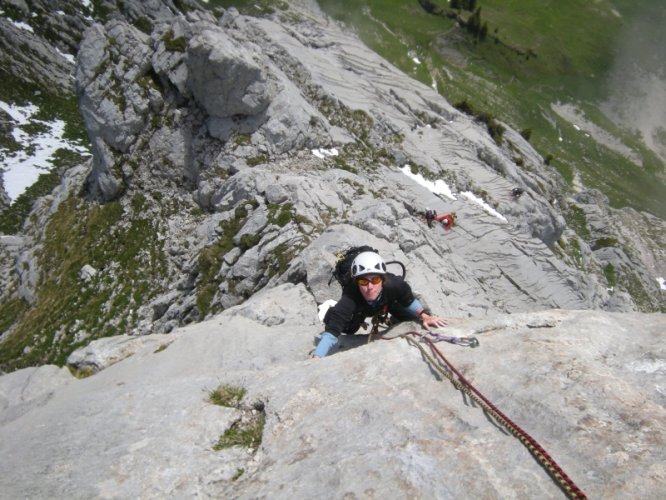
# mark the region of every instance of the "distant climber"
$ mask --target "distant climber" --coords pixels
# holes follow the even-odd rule
[[[457,213],[453,212],[448,214],[442,215],[435,218],[436,221],[441,223],[444,230],[446,231],[450,230],[453,225],[455,224],[456,214]]]
[[[512,189],[511,194],[514,199],[516,199],[520,197],[524,192],[524,190],[523,189],[519,187],[516,187]]]
[[[433,227],[433,223],[438,213],[434,210],[427,209],[425,212],[425,218],[428,225],[431,229]]]

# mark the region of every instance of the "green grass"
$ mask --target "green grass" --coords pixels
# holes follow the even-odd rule
[[[243,388],[224,384],[209,393],[209,401],[213,404],[226,407],[239,408],[241,400],[245,395],[247,391]]]
[[[607,95],[607,79],[616,50],[615,42],[637,12],[636,3],[625,0],[614,2],[613,6],[622,17],[614,15],[607,4],[580,0],[529,2],[525,0],[480,0],[481,18],[488,26],[488,38],[483,42],[476,41],[465,32],[455,27],[452,19],[426,13],[417,1],[371,0],[360,2],[349,0],[319,0],[320,5],[327,13],[351,26],[367,45],[411,76],[430,86],[436,81],[438,91],[452,103],[467,101],[476,109],[507,123],[516,130],[531,129],[530,142],[571,183],[577,171],[585,183],[604,192],[614,207],[629,206],[666,218],[666,186],[657,175],[664,170],[663,164],[628,132],[617,128],[597,111],[597,106]],[[635,149],[642,158],[643,168],[638,167],[622,156],[596,143],[553,112],[550,105],[557,102],[575,102],[584,108],[588,119],[609,130]],[[640,5],[646,9],[660,7],[656,0],[644,0]],[[418,65],[411,59],[417,55],[424,64]],[[439,7],[449,5],[444,1],[435,1]],[[463,19],[471,14],[462,12]]]
[[[11,205],[0,213],[0,233],[5,234],[15,234],[19,232],[26,218],[30,211],[35,200],[39,197],[50,194],[55,187],[60,184],[60,175],[55,171],[51,171],[40,175],[35,183],[30,186],[20,195],[14,201]]]
[[[165,255],[157,237],[156,222],[141,210],[143,205],[140,196],[134,199],[134,210],[124,210],[118,201],[101,205],[89,204],[72,197],[60,205],[47,226],[42,250],[37,257],[42,271],[36,297],[36,302],[32,307],[20,306],[13,301],[4,306],[15,320],[11,334],[4,340],[0,352],[0,367],[5,371],[48,363],[63,365],[67,357],[72,351],[96,338],[126,333],[138,320],[136,309],[161,291],[158,284],[163,277],[166,269]],[[81,282],[79,272],[86,263],[98,270],[98,274],[88,282]]]
[[[262,412],[257,418],[245,423],[240,421],[233,425],[220,436],[217,443],[213,447],[213,451],[218,451],[235,446],[239,446],[255,450],[261,445],[263,430],[265,423],[265,416]]]
[[[24,314],[28,307],[27,303],[21,299],[15,298],[2,303],[0,303],[0,335],[6,332],[14,323],[14,322]]]
[[[256,403],[251,410],[241,409],[241,402],[246,393],[244,388],[222,383],[217,389],[209,392],[209,402],[216,405],[241,410],[244,416],[232,424],[218,439],[217,443],[213,446],[213,450],[217,451],[236,446],[241,446],[255,451],[261,443],[265,421],[264,403]],[[241,476],[244,471],[238,470],[234,480]]]

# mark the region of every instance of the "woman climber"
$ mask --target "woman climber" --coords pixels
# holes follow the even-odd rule
[[[367,251],[359,254],[353,261],[351,268],[352,281],[345,286],[340,300],[326,312],[324,317],[325,331],[321,334],[319,342],[311,357],[318,359],[327,355],[331,348],[335,346],[341,333],[353,334],[357,332],[367,318],[379,314],[390,313],[393,318],[399,320],[419,320],[425,328],[447,326],[447,320],[428,314],[420,302],[414,295],[410,286],[402,277],[387,272],[385,262],[378,253]]]

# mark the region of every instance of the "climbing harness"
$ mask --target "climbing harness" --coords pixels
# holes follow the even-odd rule
[[[380,334],[379,329],[380,325],[384,325],[388,328],[392,325],[392,321],[390,315],[388,311],[388,305],[384,305],[381,310],[381,311],[375,314],[372,319],[372,328],[368,337],[368,343],[371,343],[375,338],[379,338]]]
[[[415,331],[410,331],[399,336],[404,337],[409,344],[418,348],[423,356],[432,367],[448,379],[458,389],[479,405],[484,411],[492,417],[522,443],[568,497],[574,499],[587,499],[586,495],[576,485],[538,442],[511,420],[481,393],[452,365],[435,345],[433,340],[427,335],[422,335]],[[429,354],[422,343],[427,344],[432,354]],[[417,342],[413,337],[419,337],[421,342]],[[435,360],[432,355],[436,356],[440,361]]]

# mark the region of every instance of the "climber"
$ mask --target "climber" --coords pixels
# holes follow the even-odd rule
[[[431,229],[433,226],[433,220],[434,222],[436,215],[437,217],[437,212],[434,210],[427,209],[425,212],[425,218],[428,225]]]
[[[453,213],[443,215],[436,217],[436,221],[441,223],[445,231],[448,231],[453,226],[455,222],[456,214],[455,212],[451,212]]]
[[[524,192],[524,190],[523,189],[519,187],[516,187],[512,189],[511,194],[514,199],[516,199],[520,197]]]
[[[341,333],[354,334],[364,323],[366,318],[389,312],[393,320],[419,320],[425,328],[446,326],[448,321],[437,316],[430,315],[414,295],[409,284],[400,277],[386,271],[386,264],[378,253],[367,251],[359,254],[353,261],[351,267],[351,282],[344,287],[340,300],[326,312],[324,317],[325,331],[321,334],[319,343],[311,356],[316,359],[326,356],[331,348],[335,346]]]

